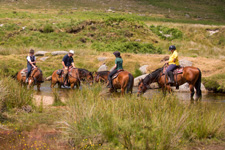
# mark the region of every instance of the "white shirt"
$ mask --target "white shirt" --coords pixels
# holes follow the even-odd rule
[[[30,63],[31,61],[30,56],[27,56],[27,59]],[[36,57],[32,56],[34,57],[34,61],[36,61]]]

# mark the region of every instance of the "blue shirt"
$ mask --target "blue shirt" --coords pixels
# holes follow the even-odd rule
[[[74,62],[73,58],[68,56],[68,54],[64,56],[62,60],[64,62],[65,66],[70,67],[72,63],[73,62]]]

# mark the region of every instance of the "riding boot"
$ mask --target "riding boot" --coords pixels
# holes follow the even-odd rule
[[[107,87],[111,89],[112,88],[113,88],[112,84],[112,80],[113,79],[109,78],[109,82],[107,86]]]
[[[64,78],[63,85],[66,86],[68,82],[67,79],[67,73]]]
[[[174,76],[172,71],[169,71],[167,74],[169,78],[168,79],[168,84],[173,84],[174,82]]]

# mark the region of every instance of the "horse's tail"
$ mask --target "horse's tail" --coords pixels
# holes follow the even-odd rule
[[[132,94],[132,90],[134,82],[134,78],[129,72],[129,79],[127,87],[127,94],[130,90]]]
[[[199,68],[197,68],[199,71],[199,75],[197,80],[195,84],[196,92],[198,97],[201,97],[202,96],[201,85],[201,75],[202,77],[201,72]]]

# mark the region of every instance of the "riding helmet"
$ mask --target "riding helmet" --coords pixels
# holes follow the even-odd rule
[[[30,49],[29,53],[34,54],[34,50],[32,49]]]
[[[115,51],[113,54],[117,57],[121,56],[120,55],[120,52],[119,51]]]
[[[176,47],[173,45],[172,44],[169,48],[169,51],[174,50],[176,50]]]

